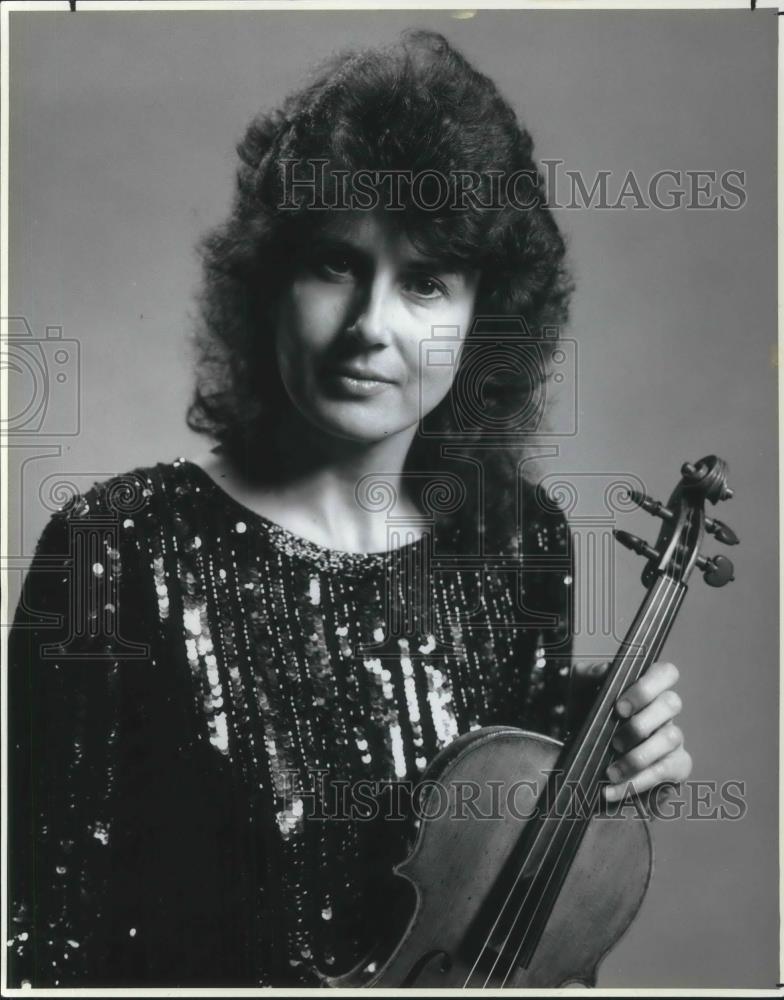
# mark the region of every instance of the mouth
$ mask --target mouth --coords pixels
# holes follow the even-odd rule
[[[392,380],[376,372],[343,367],[330,369],[326,371],[326,378],[329,384],[338,390],[341,395],[358,396],[375,395],[383,391],[393,384]]]
[[[339,366],[330,370],[330,374],[336,375],[358,381],[363,381],[393,383],[392,379],[374,370],[348,366]]]

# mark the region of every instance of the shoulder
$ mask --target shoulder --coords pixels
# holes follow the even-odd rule
[[[40,532],[26,578],[26,586],[44,590],[48,596],[56,583],[66,591],[83,587],[96,575],[98,583],[103,576],[105,586],[124,578],[135,577],[151,564],[150,554],[158,539],[166,535],[176,513],[176,491],[181,479],[180,459],[171,462],[135,468],[79,488],[61,483],[59,489],[68,491],[69,497],[54,510]]]
[[[10,640],[10,659],[23,671],[37,665],[35,684],[47,687],[39,693],[59,705],[73,698],[94,699],[100,714],[111,711],[104,699],[114,697],[120,683],[134,691],[154,665],[153,650],[160,636],[155,587],[159,572],[154,557],[161,518],[159,498],[171,484],[175,463],[162,463],[147,467],[139,467],[72,491],[70,497],[52,514],[39,536],[36,549],[22,583]],[[127,661],[133,669],[122,668]]]
[[[188,506],[188,499],[199,486],[192,463],[180,457],[168,462],[159,462],[153,465],[137,467],[78,488],[71,483],[62,483],[57,489],[68,494],[67,499],[52,512],[39,537],[36,553],[55,550],[75,533],[101,532],[114,533],[125,543],[134,540],[136,547],[147,547],[157,537],[168,534],[177,526]]]
[[[89,489],[76,489],[52,516],[56,520],[75,521],[81,519],[131,519],[136,515],[149,516],[161,509],[162,502],[176,494],[176,489],[184,477],[185,459],[176,458],[170,462],[138,467],[93,483]]]

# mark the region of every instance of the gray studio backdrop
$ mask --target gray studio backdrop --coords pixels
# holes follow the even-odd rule
[[[651,538],[655,525],[646,515],[617,513],[603,499],[616,478],[636,474],[657,497],[673,487],[681,463],[716,451],[729,461],[736,498],[722,510],[743,541],[735,552],[737,581],[724,591],[709,591],[697,576],[666,652],[682,669],[683,723],[698,780],[744,782],[746,810],[741,819],[657,821],[655,876],[636,923],[600,968],[601,987],[771,987],[777,982],[777,723],[778,683],[775,142],[776,12],[485,12],[460,17],[440,12],[11,13],[10,313],[29,322],[30,334],[18,323],[17,359],[36,344],[38,369],[18,363],[12,372],[9,466],[9,598],[13,606],[34,544],[66,481],[80,487],[133,467],[201,453],[207,445],[183,424],[192,379],[188,337],[198,272],[193,245],[228,209],[234,174],[233,148],[250,116],[297,86],[312,62],[342,47],[385,41],[407,26],[431,26],[444,33],[501,86],[535,136],[537,155],[591,179],[608,170],[613,202],[629,170],[645,185],[656,171],[745,171],[744,204],[735,210],[636,207],[561,209],[557,216],[569,239],[577,286],[570,335],[578,344],[578,370],[553,397],[551,425],[569,432],[547,440],[558,455],[541,458],[539,473],[577,485],[574,526],[616,524]],[[642,595],[638,558],[622,549],[604,567],[610,625],[620,636]],[[592,656],[609,653],[613,642],[595,609],[582,622],[577,651]]]

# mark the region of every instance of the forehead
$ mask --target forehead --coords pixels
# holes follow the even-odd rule
[[[363,247],[373,247],[380,243],[414,249],[402,228],[401,221],[392,217],[391,213],[379,210],[373,211],[352,210],[352,211],[330,211],[325,214],[318,230],[317,237],[337,240]]]
[[[342,212],[334,211],[326,213],[311,241],[317,244],[321,242],[336,243],[371,257],[387,255],[402,263],[413,264],[425,264],[458,273],[475,270],[468,262],[459,259],[446,248],[441,253],[439,247],[425,248],[415,244],[405,230],[403,213],[380,210],[364,211],[358,210]]]

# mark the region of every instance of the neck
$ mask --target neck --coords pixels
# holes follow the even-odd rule
[[[216,449],[210,472],[236,499],[294,532],[330,548],[357,552],[378,551],[411,541],[422,533],[416,522],[418,511],[403,481],[403,466],[417,427],[376,442],[366,442],[340,438],[320,431],[295,411],[289,411],[256,440],[248,443],[244,457],[230,456]],[[398,539],[389,540],[390,513],[399,518]]]

